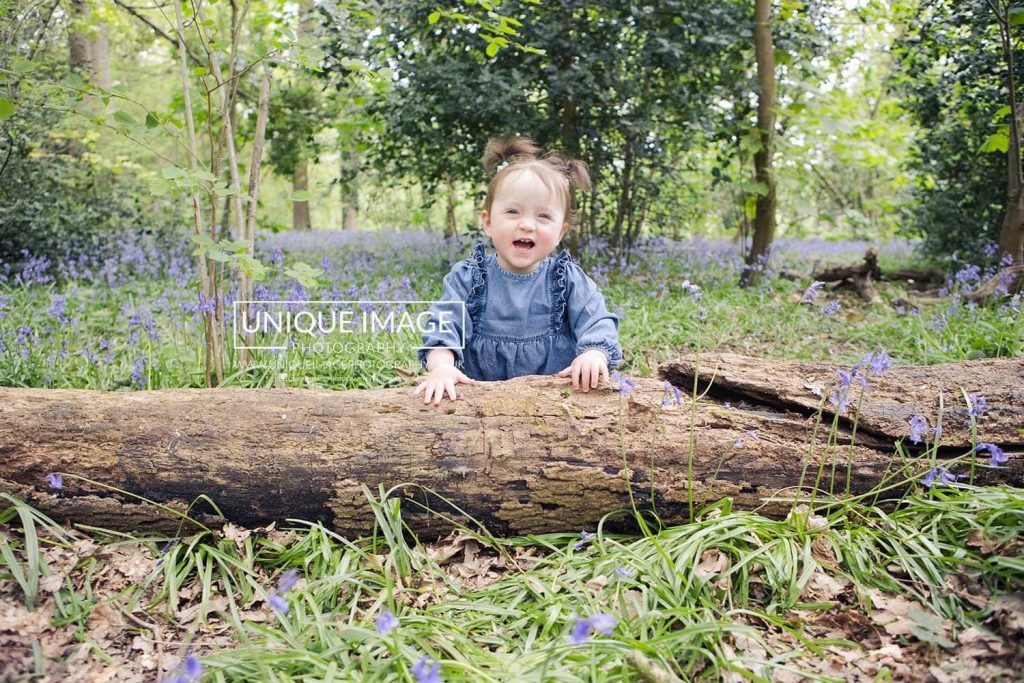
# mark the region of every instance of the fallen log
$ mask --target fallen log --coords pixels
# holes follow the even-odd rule
[[[870,303],[877,303],[882,300],[874,283],[882,281],[904,281],[909,287],[919,290],[926,290],[943,282],[945,275],[941,269],[926,269],[906,268],[883,271],[878,263],[878,247],[870,247],[865,254],[864,259],[861,263],[850,265],[830,267],[812,274],[812,279],[829,283],[830,288],[834,290],[849,287],[854,288],[862,299]]]
[[[924,459],[894,460],[894,443],[910,430],[903,418],[918,412],[929,416],[941,392],[949,416],[959,390],[986,391],[991,409],[978,420],[979,438],[1000,444],[1011,457],[1006,468],[976,467],[975,483],[1024,484],[1021,435],[1006,425],[1022,423],[1024,360],[984,361],[932,367],[896,367],[872,381],[859,405],[862,418],[855,440],[844,417],[830,446],[828,404],[821,429],[815,429],[818,395],[828,392],[838,366],[752,359],[736,356],[706,356],[665,364],[663,374],[683,389],[681,401],[657,379],[641,379],[627,397],[611,386],[584,394],[570,391],[564,379],[537,376],[465,387],[460,401],[426,406],[408,388],[338,392],[306,390],[165,390],[134,393],[0,388],[0,489],[59,519],[123,530],[177,530],[181,519],[167,510],[185,512],[207,525],[229,520],[251,526],[292,519],[318,521],[347,536],[370,532],[374,518],[362,488],[394,487],[403,500],[403,519],[417,532],[431,534],[451,529],[450,517],[473,526],[469,516],[497,535],[592,529],[607,514],[606,529],[632,529],[629,489],[640,511],[654,509],[666,524],[681,523],[702,506],[728,496],[735,507],[785,515],[793,503],[782,499],[818,483],[817,500],[867,492],[905,467],[897,482],[929,468]],[[704,381],[716,367],[715,387],[744,399],[742,407],[726,407],[726,398],[712,394],[691,405],[685,368],[695,369]],[[939,464],[971,447],[969,438],[945,421]],[[45,477],[53,471],[65,474],[61,490],[48,489]],[[223,516],[201,501],[188,507],[204,494],[216,502]]]

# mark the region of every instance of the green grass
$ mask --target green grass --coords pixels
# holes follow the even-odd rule
[[[809,615],[868,606],[872,589],[904,595],[921,603],[917,638],[943,638],[936,624],[958,631],[981,622],[990,612],[946,589],[954,575],[994,593],[1021,588],[1024,578],[1019,552],[1024,522],[1024,491],[964,486],[913,493],[896,507],[846,506],[822,517],[797,512],[784,521],[729,509],[727,501],[703,510],[697,521],[640,538],[598,533],[583,549],[573,550],[578,536],[552,534],[503,539],[481,537],[482,551],[497,567],[496,576],[477,589],[464,589],[457,574],[439,564],[416,538],[403,533],[398,500],[369,497],[379,520],[374,537],[347,540],[316,524],[298,524],[290,534],[258,531],[237,542],[213,531],[178,539],[136,537],[92,530],[102,549],[75,561],[52,598],[55,624],[75,626],[77,638],[89,643],[89,614],[101,602],[133,616],[127,629],[147,637],[156,625],[179,657],[189,649],[204,663],[207,681],[409,680],[409,670],[425,653],[441,664],[444,680],[638,681],[631,657],[640,652],[654,665],[685,680],[717,680],[726,669],[751,680],[769,680],[776,668],[816,675],[796,658],[824,656],[828,647],[859,648],[857,642],[814,636],[804,628]],[[3,538],[0,583],[12,581],[25,604],[39,606],[38,580],[57,571],[47,563],[54,549],[72,550],[84,535],[62,527],[9,497],[2,519],[14,532]],[[104,557],[128,547],[149,571],[137,583],[121,586],[104,576]],[[582,645],[567,640],[575,615],[614,614],[617,623],[611,636],[594,634]],[[303,579],[285,595],[290,609],[284,614],[266,609],[264,601],[285,569],[297,569]],[[848,588],[824,601],[807,588],[820,573],[848,583]],[[386,609],[398,616],[399,627],[379,636],[374,619]],[[983,552],[963,541],[974,532],[994,546]],[[102,658],[105,648],[94,642],[94,657]],[[112,647],[111,662],[123,661]]]

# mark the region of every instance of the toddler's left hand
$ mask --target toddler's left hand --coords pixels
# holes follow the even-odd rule
[[[567,377],[571,375],[573,389],[581,389],[585,394],[592,388],[597,388],[602,376],[607,382],[609,375],[606,356],[601,350],[591,349],[581,354],[575,358],[571,365],[558,373],[558,377]]]

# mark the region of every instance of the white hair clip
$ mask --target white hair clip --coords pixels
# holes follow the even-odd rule
[[[496,168],[495,172],[496,174],[500,172],[509,165],[509,162],[506,160],[500,163]]]

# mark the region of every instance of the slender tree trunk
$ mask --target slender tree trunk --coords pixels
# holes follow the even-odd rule
[[[214,275],[208,267],[206,256],[201,254],[198,258],[200,274],[199,292],[201,304],[204,304],[201,314],[205,324],[205,373],[208,386],[223,382],[223,366],[221,348],[220,328],[216,320],[216,310],[208,310],[207,303],[218,299]],[[187,127],[188,159],[190,169],[194,174],[198,169],[198,157],[189,78],[188,60],[184,35],[185,28],[181,0],[174,0],[176,19],[176,29],[178,41],[180,74],[183,90],[184,110]],[[194,228],[196,236],[204,234],[201,212],[201,205],[198,193],[193,191],[191,198],[193,208]],[[211,223],[211,233],[215,232],[215,226]]]
[[[771,0],[755,0],[755,24],[754,31],[759,89],[758,99],[757,126],[762,144],[755,155],[755,179],[766,188],[766,192],[757,196],[753,243],[741,281],[745,285],[756,284],[769,257],[776,227],[776,197],[775,182],[772,166],[775,118],[775,70],[771,23]]]
[[[90,81],[94,72],[88,27],[91,17],[91,10],[86,0],[70,0],[70,13],[71,23],[68,36],[69,56],[69,66],[72,71],[78,73]]]
[[[354,230],[358,228],[358,170],[360,161],[358,151],[351,148],[355,145],[355,138],[350,138],[342,150],[341,155],[341,166],[342,182],[340,188],[343,210],[343,230]]]
[[[449,174],[446,179],[447,197],[446,217],[444,237],[455,237],[457,234],[456,209],[457,204],[456,197],[456,189],[453,177]]]
[[[292,205],[292,229],[298,231],[307,231],[312,229],[309,205],[309,201],[294,201]],[[296,167],[293,175],[292,184],[293,192],[308,192],[308,187],[307,162],[302,159]]]
[[[1007,208],[998,241],[1003,252],[1012,255],[1014,265],[1024,265],[1024,189],[1024,177],[1022,177],[1020,112],[1016,101],[1014,67],[1014,59],[1009,12],[1009,2],[1004,11],[997,17],[1007,72],[1007,83],[1010,108],[1010,136],[1008,154]]]

